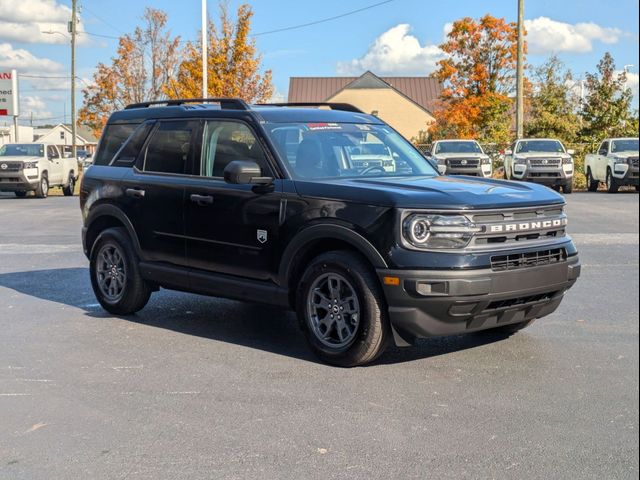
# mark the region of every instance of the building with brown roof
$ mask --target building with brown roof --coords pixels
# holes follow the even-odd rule
[[[416,137],[435,121],[433,111],[443,87],[437,79],[430,77],[379,77],[367,70],[361,77],[290,77],[288,101],[292,103],[301,102],[333,102],[350,103],[365,112],[375,114],[388,123],[408,139]]]

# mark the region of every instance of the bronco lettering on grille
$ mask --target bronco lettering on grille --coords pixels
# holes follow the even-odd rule
[[[511,232],[528,231],[567,226],[567,218],[560,218],[558,219],[539,221],[525,222],[490,225],[488,231],[492,233]]]

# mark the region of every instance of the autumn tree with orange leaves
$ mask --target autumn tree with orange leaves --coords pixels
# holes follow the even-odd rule
[[[113,111],[124,108],[127,104],[167,98],[164,90],[170,78],[175,75],[179,61],[179,51],[180,41],[179,37],[172,37],[166,26],[168,17],[163,11],[147,7],[143,16],[144,25],[135,29],[134,33],[120,37],[117,52],[110,65],[99,63],[94,74],[92,84],[83,90],[84,103],[79,112],[79,122],[91,128],[95,135],[99,136],[109,116]]]
[[[435,75],[444,85],[440,107],[435,111],[436,123],[431,129],[432,138],[474,138],[484,142],[507,143],[510,139],[512,101],[510,97],[515,91],[515,71],[517,59],[517,25],[488,14],[477,20],[467,17],[454,22],[445,42],[440,47],[448,56],[439,62]]]
[[[253,12],[248,4],[238,6],[235,23],[230,16],[225,3],[220,3],[220,26],[209,20],[208,27],[208,93],[210,97],[239,97],[248,102],[267,102],[273,94],[270,69],[260,74],[261,55],[257,54],[255,43],[249,36]],[[187,98],[200,97],[202,89],[202,50],[199,42],[190,43],[186,46],[182,62],[179,67],[177,76],[169,81],[165,88],[165,93],[171,98]]]

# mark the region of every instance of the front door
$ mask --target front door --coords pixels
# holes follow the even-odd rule
[[[55,146],[51,145],[47,146],[48,170],[48,180],[50,185],[59,185],[64,182],[63,177],[63,160],[59,152]]]
[[[183,209],[187,169],[197,149],[194,145],[200,130],[200,122],[183,120],[160,121],[153,129],[139,155],[135,168],[128,168],[123,183],[122,208],[130,219],[137,233],[144,260],[160,262],[181,266],[185,266],[184,210]],[[137,140],[135,131],[129,142]],[[121,152],[127,152],[126,143]],[[144,133],[143,126],[138,129]]]
[[[261,167],[263,176],[273,176],[273,171],[262,147],[250,127],[243,122],[228,120],[211,120],[205,122],[202,146],[201,161],[194,163],[194,171],[185,192],[185,224],[188,262],[194,269],[264,280],[269,279],[277,269],[274,258],[278,237],[281,190],[281,181],[275,180],[271,187],[227,184],[223,177],[224,168],[233,160],[252,160]]]

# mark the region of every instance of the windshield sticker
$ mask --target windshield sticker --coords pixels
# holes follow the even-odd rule
[[[341,130],[342,128],[340,124],[336,123],[308,123],[307,126],[310,130]]]
[[[367,125],[361,124],[355,124],[356,128],[357,128],[360,130],[367,131],[371,131],[371,127]]]

